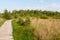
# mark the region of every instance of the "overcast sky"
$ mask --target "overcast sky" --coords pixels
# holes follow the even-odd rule
[[[60,0],[0,0],[0,12],[1,12],[5,9],[7,9],[11,11],[11,10],[18,9],[16,10],[23,9],[36,9],[47,10],[56,11],[60,11]]]

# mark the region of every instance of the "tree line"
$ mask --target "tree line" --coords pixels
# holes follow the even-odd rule
[[[0,17],[2,17],[6,19],[10,19],[23,17],[35,17],[43,19],[47,19],[51,18],[56,19],[60,19],[60,12],[56,11],[55,12],[51,11],[49,11],[43,10],[45,11],[39,10],[14,10],[11,12],[7,10],[3,10],[5,11],[2,13],[0,13]]]

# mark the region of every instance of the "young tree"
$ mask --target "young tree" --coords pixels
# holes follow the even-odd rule
[[[11,19],[10,14],[11,13],[7,11],[9,10],[4,10],[4,12],[3,17],[7,19]]]

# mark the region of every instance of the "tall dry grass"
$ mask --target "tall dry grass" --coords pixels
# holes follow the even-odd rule
[[[38,40],[60,40],[60,19],[43,19],[35,18],[31,18],[31,26],[35,29],[34,34],[36,35]]]

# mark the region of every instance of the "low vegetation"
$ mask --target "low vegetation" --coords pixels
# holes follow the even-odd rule
[[[59,32],[60,28],[60,19],[41,19],[37,18],[39,19],[35,18],[33,19],[31,19],[31,27],[32,25],[31,29],[33,27],[35,30],[35,35],[36,35],[38,39],[36,40],[60,40],[60,30]]]
[[[58,11],[54,12],[52,11],[48,11],[44,10],[46,11],[38,10],[17,10],[19,11],[15,10],[14,10],[11,12],[7,10],[3,10],[5,11],[2,13],[0,13],[0,17],[2,17],[6,19],[14,19],[22,17],[32,17],[44,19],[60,19],[60,12],[56,12]]]
[[[13,28],[13,32],[14,40],[60,40],[60,30],[59,32],[60,28],[60,12],[54,11],[56,12],[50,11],[43,10],[45,11],[39,10],[14,10],[11,12],[7,10],[3,10],[5,11],[2,13],[0,13],[0,17],[5,19],[8,20],[13,19],[12,24]],[[4,23],[1,21],[0,24],[1,25]],[[1,19],[0,18],[0,20],[1,20]]]
[[[0,22],[0,27],[3,23],[4,22]]]
[[[16,20],[12,22],[13,28],[13,32],[14,40],[60,40],[60,30],[59,32],[60,28],[60,19],[41,19],[37,18],[39,19],[35,18],[29,18],[31,19],[27,19],[27,23],[26,20],[20,19]],[[30,24],[27,24],[28,23]],[[25,26],[25,24],[26,24],[26,25]],[[33,30],[33,28],[34,28],[34,29]]]
[[[37,40],[36,36],[34,34],[34,30],[32,28],[31,29],[29,25],[26,24],[30,21],[27,22],[23,21],[22,20],[22,19],[19,21],[20,20],[16,21],[12,21],[13,28],[13,32],[14,40]],[[21,22],[19,23],[17,22]]]
[[[0,28],[2,26],[5,21],[5,19],[1,18],[0,19]]]

